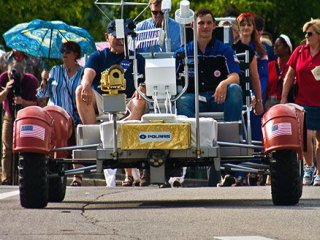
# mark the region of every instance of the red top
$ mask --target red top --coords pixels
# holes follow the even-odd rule
[[[287,64],[292,67],[296,72],[296,78],[298,86],[298,91],[297,96],[295,100],[296,103],[308,106],[320,106],[320,81],[316,81],[311,71],[313,69],[317,66],[320,66],[320,51],[312,58],[310,52],[310,48],[308,44],[304,46],[298,46],[292,54]]]
[[[25,73],[21,81],[21,97],[26,100],[32,101],[36,101],[37,99],[36,95],[36,91],[38,87],[39,82],[35,76],[31,74]],[[3,108],[7,114],[8,113],[12,117],[11,113],[13,112],[13,97],[14,99],[13,91],[11,90],[3,101]],[[6,71],[0,75],[0,87],[1,87],[5,88],[6,84],[8,81],[8,72]]]
[[[271,96],[277,96],[277,100],[281,101],[281,99],[283,80],[288,70],[288,66],[287,62],[282,62],[279,57],[277,59],[270,62],[269,61],[268,68],[268,95]],[[278,71],[277,68],[277,64],[278,66]]]

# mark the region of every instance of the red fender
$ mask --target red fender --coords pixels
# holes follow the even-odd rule
[[[304,110],[301,106],[290,103],[287,104],[278,104],[270,108],[264,115],[262,119],[262,124],[263,142],[266,153],[277,150],[289,149],[296,150],[301,160],[303,149],[304,139],[306,132],[304,114]]]
[[[43,108],[50,114],[50,115],[54,120],[53,125],[53,129],[52,146],[55,148],[65,147],[69,145],[68,142],[72,135],[74,130],[73,121],[71,116],[62,108],[58,106],[47,106]],[[68,153],[65,151],[60,152],[59,150],[54,156],[55,158],[59,158],[66,157]]]
[[[18,111],[17,116],[14,123],[13,140],[13,152],[28,152],[41,153],[48,154],[52,146],[51,142],[52,138],[52,134],[53,124],[54,121],[47,111],[40,107],[36,106],[30,106],[25,108]]]

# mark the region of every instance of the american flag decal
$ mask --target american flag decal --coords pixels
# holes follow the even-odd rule
[[[37,138],[43,140],[44,142],[45,134],[45,128],[42,127],[37,125],[29,124],[27,125],[22,125],[20,128],[20,138],[27,137]]]
[[[272,125],[271,130],[271,132],[270,137],[272,138],[284,135],[292,135],[292,128],[291,123],[285,122],[287,123],[280,123]]]

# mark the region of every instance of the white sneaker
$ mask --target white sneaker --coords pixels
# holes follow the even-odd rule
[[[313,181],[313,179],[315,171],[315,166],[309,166],[304,169],[303,181],[303,185],[312,185]]]
[[[313,184],[313,186],[320,186],[320,175],[318,174],[316,174],[315,177]]]

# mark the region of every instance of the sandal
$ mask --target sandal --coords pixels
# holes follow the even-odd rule
[[[129,186],[132,186],[134,182],[134,180],[133,176],[127,176],[123,182],[122,180],[122,186],[127,186],[125,187]]]
[[[79,187],[81,186],[82,182],[82,177],[78,175],[74,175],[73,179],[70,185],[70,186]]]

